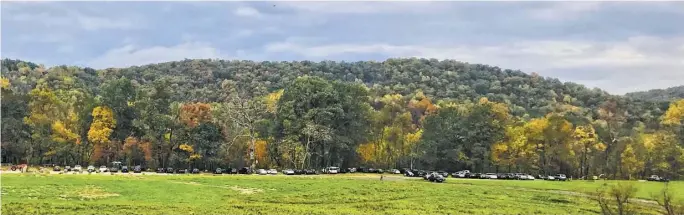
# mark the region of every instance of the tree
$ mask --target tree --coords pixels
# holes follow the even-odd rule
[[[92,112],[93,121],[88,132],[88,140],[95,144],[94,148],[98,148],[99,152],[106,152],[106,163],[109,163],[110,158],[115,152],[111,151],[114,149],[109,139],[116,125],[116,120],[111,109],[105,106],[99,106],[94,108]],[[99,159],[99,156],[95,156],[94,159]]]
[[[589,125],[582,125],[575,128],[573,135],[574,140],[572,148],[575,154],[580,154],[580,170],[579,177],[582,177],[591,175],[589,171],[591,168],[589,162],[596,153],[604,151],[606,147],[603,143],[599,142],[593,126]]]

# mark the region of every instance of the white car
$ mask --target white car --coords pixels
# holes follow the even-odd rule
[[[269,169],[268,171],[267,169],[267,174],[276,175],[278,173],[276,169]]]
[[[87,167],[87,172],[91,173],[96,171],[94,166],[91,165]]]
[[[526,175],[528,181],[529,180],[535,180],[535,177],[531,175],[527,174],[529,175]]]
[[[339,171],[339,167],[328,167],[325,172],[328,174],[337,174]]]
[[[497,179],[497,174],[493,173],[486,173],[485,175],[486,179]]]
[[[291,169],[285,169],[287,170],[283,170],[282,173],[286,175],[294,175],[295,173],[295,171]]]
[[[79,165],[75,165],[73,169],[74,172],[78,172],[78,173],[82,172],[82,167]]]
[[[109,172],[109,169],[105,166],[100,166],[99,169],[98,173],[99,172],[104,173],[105,172]]]
[[[266,175],[269,173],[264,169],[258,169],[256,172],[257,174],[262,175]]]

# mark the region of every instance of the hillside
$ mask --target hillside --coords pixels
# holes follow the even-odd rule
[[[427,95],[438,99],[463,100],[475,100],[486,95],[489,100],[509,103],[515,114],[521,115],[528,113],[533,116],[539,116],[549,111],[552,104],[562,102],[581,107],[594,108],[601,102],[613,96],[599,89],[589,89],[579,84],[568,82],[564,83],[556,79],[485,65],[471,64],[450,60],[443,61],[423,59],[390,59],[383,62],[335,62],[331,61],[315,62],[306,61],[296,62],[267,62],[204,60],[190,60],[96,71],[91,69],[62,66],[42,69],[51,73],[66,73],[74,75],[91,90],[105,81],[124,76],[142,86],[147,86],[159,79],[168,78],[173,87],[172,101],[190,101],[213,102],[218,101],[220,96],[221,83],[227,80],[234,81],[240,89],[253,95],[263,95],[281,88],[299,76],[306,75],[322,77],[329,80],[363,83],[377,95],[396,93],[407,95],[415,92],[420,89]],[[20,76],[19,67],[37,68],[35,64],[18,61],[3,60],[3,76],[9,78],[13,85],[27,85],[24,89],[31,89],[39,78],[46,74],[33,74],[32,78],[19,81]]]
[[[208,60],[186,60],[147,65],[99,70],[69,66],[46,68],[34,63],[4,59],[2,63],[2,162],[102,164],[112,160],[155,167],[186,165],[210,168],[219,165],[273,167],[319,168],[330,165],[347,166],[363,165],[387,168],[410,167],[493,171],[501,167],[515,167],[537,172],[562,172],[578,176],[597,171],[611,173],[613,177],[628,177],[633,174],[650,174],[656,172],[679,173],[653,166],[622,171],[622,159],[645,159],[648,154],[653,161],[670,159],[677,154],[646,153],[641,139],[660,137],[664,114],[671,104],[611,95],[600,89],[590,89],[578,84],[532,74],[485,65],[464,63],[457,61],[412,58],[354,62],[312,61],[270,62]],[[580,169],[582,163],[596,163],[589,169]],[[580,140],[596,145],[575,145]],[[603,153],[589,152],[590,146]],[[574,154],[584,155],[583,160],[578,160]],[[520,146],[529,151],[515,152]],[[678,115],[670,114],[672,123]]]
[[[628,93],[624,96],[631,98],[639,100],[649,101],[662,102],[669,102],[675,100],[684,98],[684,86],[678,86],[676,87],[672,87],[664,89],[654,89],[646,91]]]

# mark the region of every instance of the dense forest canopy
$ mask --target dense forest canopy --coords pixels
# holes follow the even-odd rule
[[[34,63],[6,59],[2,60],[2,162],[40,164],[51,163],[64,165],[107,164],[118,159],[128,165],[142,165],[149,168],[173,166],[203,168],[251,166],[262,168],[319,168],[331,165],[344,167],[409,168],[484,171],[521,171],[544,174],[563,173],[577,177],[602,174],[616,178],[629,178],[655,174],[678,178],[684,174],[684,100],[666,99],[648,100],[633,96],[611,95],[599,89],[588,89],[582,85],[491,66],[444,60],[410,58],[355,62],[312,61],[270,62],[208,60],[188,60],[122,68],[96,69],[67,66],[45,67]]]
[[[678,99],[684,99],[684,86],[679,86],[675,87],[672,87],[664,89],[654,89],[646,91],[638,92],[627,93],[626,96],[635,99],[639,100],[654,101],[663,102],[667,102]]]

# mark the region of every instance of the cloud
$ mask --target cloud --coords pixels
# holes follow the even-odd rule
[[[262,16],[262,15],[259,11],[254,8],[246,6],[241,6],[236,9],[235,8],[234,14],[237,16],[247,17],[258,18]]]
[[[188,42],[169,47],[163,46],[157,46],[142,48],[137,47],[133,45],[127,45],[122,47],[111,49],[102,55],[91,60],[87,64],[87,66],[100,69],[102,68],[119,67],[124,67],[157,63],[187,59],[213,59],[222,57],[221,52],[207,43],[199,42]]]
[[[104,29],[127,30],[143,28],[144,21],[140,20],[134,21],[133,17],[120,17],[124,14],[116,14],[118,17],[109,17],[101,15],[89,15],[80,10],[56,4],[41,4],[42,9],[37,9],[38,13],[28,9],[24,10],[14,9],[7,11],[10,14],[6,17],[12,21],[24,24],[35,25],[41,25],[47,27],[64,28],[77,27],[84,30],[93,31]]]
[[[563,21],[563,20],[579,18],[586,13],[600,10],[600,9],[603,4],[602,2],[551,2],[544,5],[543,7],[530,9],[527,13],[532,17],[538,19],[556,21]]]
[[[480,63],[499,66],[503,68],[520,69],[526,72],[537,72],[544,75],[587,84],[591,86],[599,86],[615,93],[625,93],[636,89],[661,88],[680,84],[684,77],[684,37],[670,38],[646,37],[633,37],[626,40],[613,42],[543,40],[539,41],[524,41],[483,46],[465,44],[449,45],[445,44],[435,45],[416,44],[402,45],[379,43],[356,44],[352,43],[312,43],[297,38],[264,45],[264,52],[277,53],[293,53],[308,59],[334,59],[357,54],[377,54],[389,57],[417,57],[443,59],[453,59],[473,63]]]
[[[351,1],[344,2],[280,2],[276,3],[277,7],[290,9],[301,12],[324,14],[367,14],[390,13],[410,13],[433,12],[443,11],[447,9],[450,4],[446,4],[443,2],[373,2]]]

